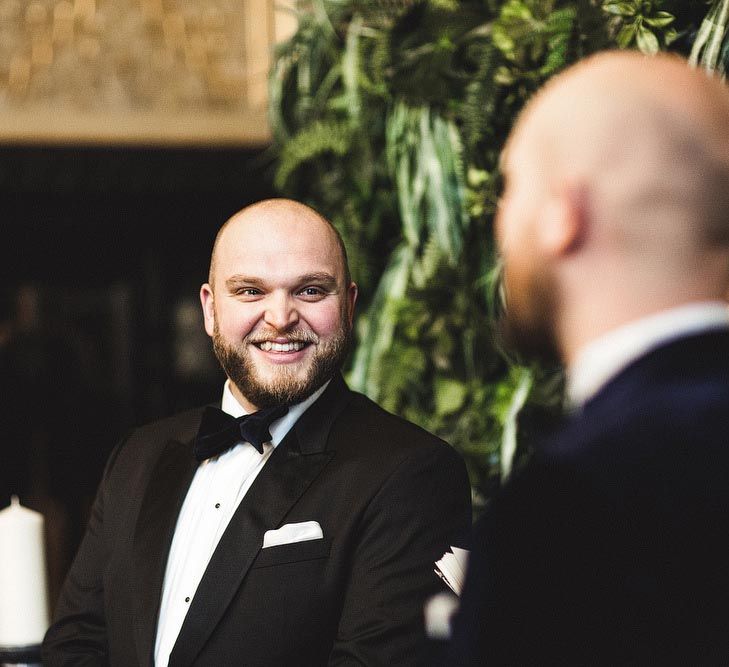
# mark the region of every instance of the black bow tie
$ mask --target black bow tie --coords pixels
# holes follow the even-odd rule
[[[197,460],[201,461],[220,454],[226,451],[241,441],[246,441],[253,445],[259,453],[263,454],[263,443],[271,441],[271,435],[269,429],[272,422],[288,413],[288,406],[282,405],[263,409],[254,413],[235,418],[219,409],[209,406],[205,408],[194,446],[194,453]]]

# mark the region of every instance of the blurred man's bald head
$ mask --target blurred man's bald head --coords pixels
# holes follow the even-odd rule
[[[613,221],[621,221],[627,237],[639,234],[638,222],[645,233],[664,231],[673,235],[678,232],[682,242],[702,239],[691,226],[700,226],[707,242],[729,244],[729,92],[724,83],[700,70],[691,68],[679,57],[667,55],[650,57],[634,52],[605,52],[587,59],[556,77],[535,96],[520,119],[513,136],[530,142],[536,159],[541,159],[550,182],[580,180],[591,184],[599,201]],[[670,209],[679,219],[666,221],[665,210]],[[674,221],[677,225],[668,230],[665,225]]]
[[[220,247],[229,230],[233,227],[244,225],[249,225],[260,228],[260,234],[266,234],[266,225],[281,223],[294,224],[301,229],[301,233],[306,233],[306,227],[324,229],[326,234],[334,241],[339,251],[345,284],[351,283],[351,278],[346,250],[342,237],[332,223],[310,207],[304,204],[293,200],[282,198],[275,198],[260,201],[245,207],[227,220],[218,232],[212,249],[209,276],[209,283],[214,287],[214,279],[216,260]]]
[[[551,353],[557,348],[564,359],[580,344],[621,323],[686,302],[725,298],[729,285],[729,91],[723,83],[669,54],[650,57],[634,52],[605,52],[582,61],[551,80],[528,104],[513,129],[501,159],[506,188],[496,221],[497,238],[505,263],[506,284],[511,306],[510,322],[535,351]]]

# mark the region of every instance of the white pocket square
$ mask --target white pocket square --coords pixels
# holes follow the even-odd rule
[[[264,535],[263,544],[262,548],[266,548],[281,545],[323,538],[323,533],[320,524],[316,521],[308,521],[304,522],[287,524],[277,529],[267,531]]]

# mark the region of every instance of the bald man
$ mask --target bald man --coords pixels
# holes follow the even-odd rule
[[[508,334],[522,353],[562,361],[566,367],[568,411],[561,423],[537,445],[532,461],[493,502],[477,527],[461,608],[455,622],[451,665],[729,665],[729,313],[724,299],[729,282],[729,90],[676,57],[607,52],[588,59],[552,80],[527,106],[513,130],[503,154],[505,189],[496,222],[497,241],[504,261]]]
[[[423,603],[443,587],[433,571],[433,562],[470,527],[470,490],[463,462],[451,447],[410,423],[385,412],[362,395],[349,391],[339,371],[350,346],[357,287],[351,280],[342,240],[330,223],[305,205],[285,200],[267,200],[242,210],[222,227],[214,246],[209,279],[200,292],[205,328],[227,377],[220,406],[194,410],[133,431],[113,452],[99,490],[88,531],[63,590],[54,621],[44,641],[44,667],[89,665],[178,667],[364,665],[416,665],[424,662]]]

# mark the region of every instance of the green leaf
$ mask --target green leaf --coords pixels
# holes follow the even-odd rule
[[[638,28],[636,37],[637,45],[641,52],[650,55],[656,54],[660,48],[658,39],[654,33],[641,24]]]
[[[464,383],[454,379],[448,378],[436,378],[434,385],[434,396],[436,413],[440,415],[446,415],[454,413],[461,408],[467,395],[467,388]]]
[[[506,20],[529,21],[533,16],[531,9],[527,5],[527,4],[519,0],[509,0],[502,8],[500,16],[500,19]]]
[[[666,46],[670,46],[675,40],[679,38],[680,33],[673,28],[669,28],[664,34],[664,38]]]
[[[430,0],[430,4],[434,7],[448,11],[456,11],[458,8],[458,0]]]
[[[618,16],[627,17],[636,16],[636,9],[634,5],[626,2],[612,2],[607,4],[603,5],[602,9],[607,13]]]
[[[621,28],[616,38],[616,43],[619,48],[627,48],[632,42],[635,37],[636,33],[636,27],[635,23],[630,23],[632,24],[625,25]]]
[[[498,84],[504,86],[509,86],[513,84],[515,80],[514,76],[508,67],[503,66],[498,68],[494,75],[494,81]]]
[[[360,115],[360,94],[359,90],[360,54],[359,37],[362,30],[362,20],[360,16],[355,16],[352,20],[348,29],[342,61],[342,77],[346,93],[346,110],[355,121]]]
[[[380,376],[382,360],[391,346],[395,330],[399,305],[405,295],[414,260],[411,246],[404,243],[393,251],[386,269],[381,279],[367,315],[361,336],[361,343],[356,352],[349,380],[353,387],[376,400],[381,389]]]
[[[657,28],[662,28],[667,26],[671,24],[675,20],[675,16],[674,16],[667,12],[663,11],[658,11],[654,16],[650,17],[644,17],[643,21],[652,27]]]
[[[514,367],[510,375],[515,381],[515,386],[506,412],[503,429],[501,448],[501,466],[502,478],[506,479],[510,475],[517,446],[517,437],[518,417],[528,398],[533,385],[533,375],[529,369]]]
[[[514,58],[515,42],[511,37],[502,27],[497,25],[493,28],[492,38],[494,45],[508,58]]]
[[[467,172],[467,181],[469,186],[476,188],[484,184],[490,178],[490,174],[486,170],[480,169],[470,166]]]
[[[283,146],[277,171],[275,177],[275,185],[279,188],[283,188],[291,174],[302,165],[325,153],[330,152],[341,156],[347,153],[351,144],[351,132],[345,123],[333,121],[323,123],[319,121],[309,126],[305,127],[294,136]]]

